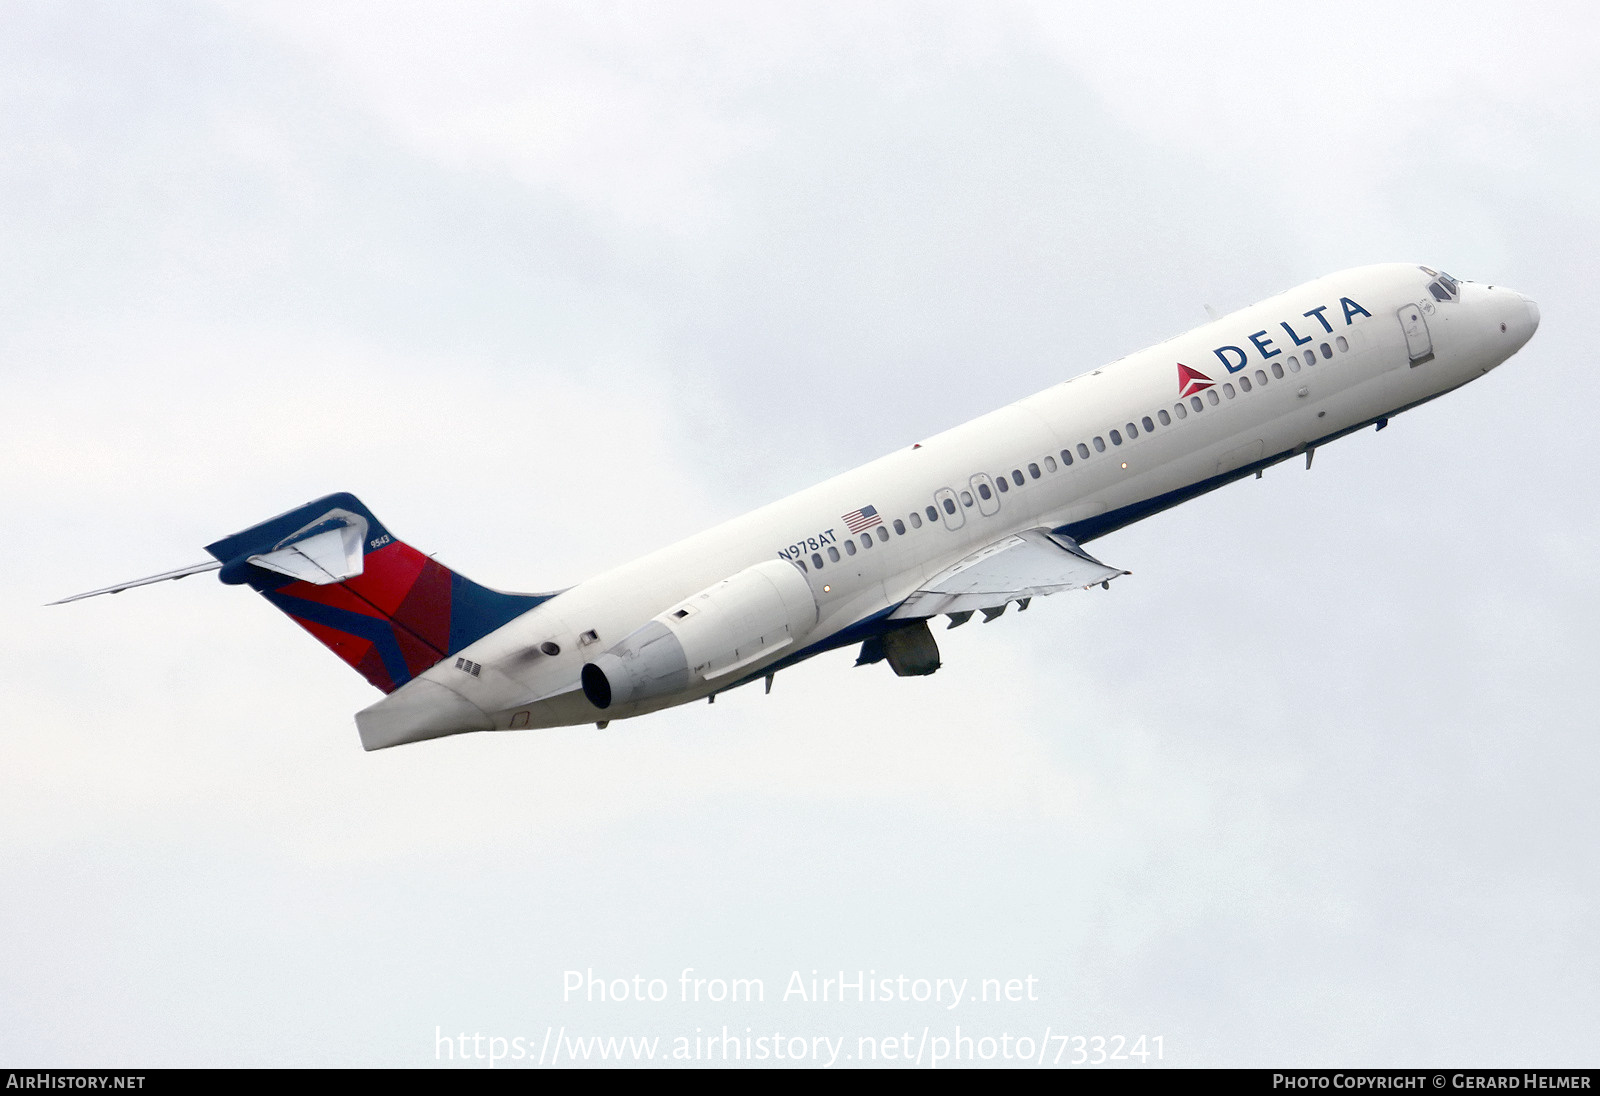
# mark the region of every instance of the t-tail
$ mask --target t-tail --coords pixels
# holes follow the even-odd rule
[[[220,579],[227,584],[248,584],[384,692],[390,693],[435,664],[546,600],[548,596],[502,593],[474,583],[393,536],[354,495],[342,492],[321,498],[207,546],[207,551],[222,564]]]
[[[505,593],[476,584],[394,537],[353,494],[339,493],[320,498],[206,546],[216,561],[79,595],[66,601],[215,569],[225,584],[249,585],[385,693],[391,693],[433,665],[553,596]]]

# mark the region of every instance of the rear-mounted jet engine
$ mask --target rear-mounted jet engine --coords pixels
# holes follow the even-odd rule
[[[800,641],[818,622],[818,605],[806,579],[793,563],[779,559],[758,563],[692,596],[660,614],[581,669],[583,694],[598,708],[605,709],[687,692],[720,680],[736,681],[736,672],[760,662]]]

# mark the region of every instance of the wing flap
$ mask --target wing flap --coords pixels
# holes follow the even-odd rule
[[[890,619],[926,618],[944,613],[969,613],[975,610],[1001,608],[1010,602],[1100,584],[1130,572],[1106,566],[1088,554],[1071,539],[1039,528],[1008,536],[960,560],[914,591],[891,615]]]

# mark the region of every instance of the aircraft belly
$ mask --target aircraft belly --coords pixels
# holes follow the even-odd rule
[[[495,730],[551,729],[569,726],[591,725],[608,715],[598,712],[575,684],[572,690],[535,702],[495,713]]]
[[[803,647],[813,645],[858,622],[886,609],[890,604],[885,581],[874,581],[859,590],[835,602],[822,605],[822,617],[813,632],[798,646]],[[895,578],[897,587],[908,581],[912,589],[921,578],[901,575]]]

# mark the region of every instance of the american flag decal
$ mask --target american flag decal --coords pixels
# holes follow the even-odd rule
[[[845,514],[840,517],[846,524],[852,534],[858,533],[874,526],[882,524],[882,518],[873,506],[869,505]]]

